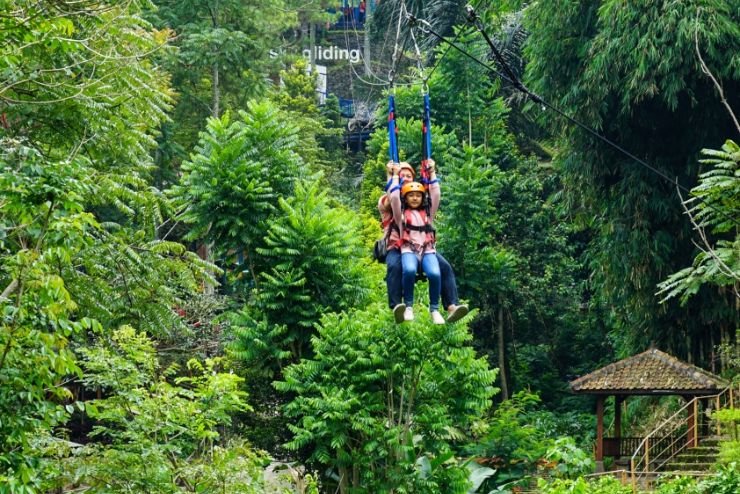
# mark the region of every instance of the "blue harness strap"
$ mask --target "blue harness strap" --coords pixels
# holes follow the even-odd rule
[[[393,95],[389,95],[389,108],[388,121],[389,143],[390,143],[389,150],[390,160],[395,163],[399,163],[399,156],[397,138],[397,129],[395,117],[395,103]]]
[[[422,149],[421,172],[421,180],[425,185],[429,183],[429,173],[427,167],[427,162],[432,156],[431,133],[430,104],[429,94],[425,92],[423,97],[424,109],[422,121]]]

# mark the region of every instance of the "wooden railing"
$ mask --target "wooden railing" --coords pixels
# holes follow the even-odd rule
[[[716,395],[695,397],[645,437],[641,441],[632,455],[630,462],[630,475],[633,492],[637,492],[637,488],[644,485],[672,459],[679,453],[685,449],[698,446],[699,438],[710,433],[722,434],[720,424],[716,422],[713,429],[707,413],[703,413],[700,403],[705,402],[713,410],[736,407],[738,395],[731,385]]]
[[[610,456],[614,458],[625,457],[629,457],[640,447],[640,443],[642,443],[643,437],[604,437],[604,456]],[[671,451],[675,448],[677,437],[673,436],[665,436],[657,439],[657,447]]]

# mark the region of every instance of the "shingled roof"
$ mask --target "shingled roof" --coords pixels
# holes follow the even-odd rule
[[[585,394],[634,395],[663,394],[710,394],[725,388],[728,384],[718,377],[700,368],[683,362],[657,349],[651,349],[637,355],[618,361],[572,381],[570,385],[573,392]]]

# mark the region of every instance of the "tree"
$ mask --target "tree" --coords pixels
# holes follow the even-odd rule
[[[89,208],[110,181],[96,182],[98,174],[89,160],[77,155],[61,162],[47,159],[31,148],[5,140],[0,158],[0,222],[4,236],[0,242],[0,277],[4,287],[0,301],[4,315],[0,335],[0,376],[6,384],[0,392],[0,410],[2,435],[0,460],[4,482],[17,490],[38,486],[39,458],[28,452],[31,440],[66,422],[73,409],[69,402],[77,399],[70,389],[81,372],[69,347],[72,341],[84,342],[88,332],[103,332],[109,323],[141,321],[152,333],[173,335],[185,329],[172,309],[178,305],[204,281],[209,282],[208,267],[178,244],[157,241],[131,226],[99,221]],[[137,203],[133,200],[121,207],[135,207]]]
[[[511,154],[515,154],[513,139],[506,126],[509,110],[502,98],[496,97],[500,83],[483,67],[447,45],[443,44],[436,48],[435,53],[440,59],[447,50],[446,55],[433,74],[429,82],[434,120],[436,124],[453,130],[460,141],[472,147],[482,145],[486,148],[490,146],[494,148],[499,159]],[[477,32],[467,32],[465,27],[460,26],[456,44],[477,58],[486,60],[487,46]],[[505,167],[505,163],[500,164]]]
[[[740,146],[728,139],[720,151],[705,149],[701,151],[708,158],[701,161],[714,167],[701,174],[699,184],[691,190],[691,197],[683,202],[692,223],[700,238],[700,242],[693,243],[701,252],[695,257],[692,265],[673,274],[658,285],[663,301],[679,296],[683,304],[705,284],[732,288],[736,298],[740,299],[740,237],[735,220],[738,216],[738,206],[740,199]],[[712,246],[706,229],[711,233],[722,237]],[[734,240],[731,233],[735,232]]]
[[[520,362],[514,348],[523,349],[530,345],[545,345],[539,349],[563,356],[554,370],[555,376],[563,375],[573,361],[566,357],[576,323],[580,295],[574,280],[577,268],[567,236],[567,226],[560,222],[556,210],[548,202],[556,184],[530,160],[521,160],[515,168],[503,170],[480,147],[475,149],[465,147],[449,169],[444,190],[445,206],[441,210],[439,226],[439,249],[453,260],[462,296],[469,297],[481,310],[479,342],[485,348],[497,348],[497,359],[501,372],[502,395],[508,398],[510,386],[516,382],[531,384],[552,402],[558,393],[552,388],[560,382],[559,377],[536,386],[545,374],[541,372],[539,377],[528,372],[519,373],[514,380],[508,373],[511,366],[521,371],[526,369],[526,364]],[[519,158],[509,156],[508,162],[516,162]]]
[[[545,435],[545,431],[533,424],[533,418],[530,414],[539,402],[539,397],[522,390],[501,403],[493,412],[487,421],[482,434],[464,448],[466,454],[487,460],[497,473],[485,482],[490,490],[497,485],[507,484],[511,486],[512,481],[518,481],[537,472],[537,465],[545,456],[548,448],[554,441]]]
[[[168,31],[156,31],[142,17],[142,12],[152,4],[145,0],[126,2],[105,1],[96,3],[67,1],[38,3],[12,0],[1,3],[4,14],[0,20],[0,110],[2,114],[2,132],[12,137],[26,139],[45,154],[64,155],[79,146],[84,154],[95,160],[98,169],[113,169],[140,163],[155,143],[151,130],[157,128],[172,104],[172,96],[167,75],[151,62],[151,54],[164,48],[168,40]]]
[[[262,94],[269,85],[268,74],[275,69],[277,61],[267,55],[272,50],[277,51],[282,43],[282,33],[296,22],[295,15],[286,8],[288,3],[283,0],[257,1],[217,0],[155,0],[159,10],[153,15],[156,24],[174,30],[177,34],[175,57],[167,60],[173,76],[173,86],[182,94],[173,117],[178,124],[176,141],[188,148],[196,140],[197,134],[207,116],[218,118],[227,110],[234,111],[245,108],[248,101]]]
[[[301,145],[298,151],[305,162],[312,164],[314,168],[322,169],[330,183],[342,181],[346,172],[344,163],[350,159],[342,145],[342,125],[338,120],[332,121],[324,115],[324,108],[319,108],[315,73],[311,73],[306,62],[301,59],[295,62],[286,70],[280,71],[280,85],[272,89],[270,97],[280,109],[288,112],[299,130]],[[338,105],[335,96],[333,102]]]
[[[1,22],[0,91],[2,130],[0,160],[0,279],[3,288],[0,303],[4,316],[0,333],[0,377],[5,384],[0,392],[0,484],[6,492],[36,492],[45,463],[33,447],[38,438],[67,423],[78,397],[80,369],[71,348],[85,343],[92,333],[102,333],[113,324],[137,322],[153,333],[172,335],[186,330],[172,310],[203,283],[213,282],[206,266],[178,244],[162,241],[161,228],[172,207],[147,181],[149,154],[155,133],[172,101],[166,74],[151,62],[151,56],[167,41],[167,33],[154,31],[141,17],[148,2],[91,2],[3,2]]]
[[[266,266],[259,264],[255,249],[264,245],[264,237],[276,208],[277,198],[290,196],[296,178],[307,173],[305,164],[299,156],[298,128],[290,122],[289,115],[277,109],[269,102],[250,102],[247,111],[241,111],[234,121],[229,113],[218,119],[209,119],[206,130],[201,133],[199,144],[189,161],[182,165],[183,175],[180,182],[172,188],[171,193],[183,210],[181,220],[191,228],[184,238],[191,240],[201,239],[214,244],[218,252],[224,256],[244,251],[250,280],[257,284],[257,274]]]
[[[701,146],[728,136],[733,123],[727,118],[695,55],[696,33],[700,35],[707,65],[725,82],[727,94],[738,94],[737,50],[740,37],[737,9],[723,1],[633,2],[627,6],[616,2],[537,2],[525,11],[525,25],[530,33],[525,50],[528,60],[527,79],[536,92],[664,172],[685,185],[695,182],[697,170],[695,157]],[[673,302],[660,305],[654,286],[693,258],[693,246],[679,239],[688,238],[690,232],[673,185],[577,129],[553,117],[549,121],[560,139],[556,166],[562,176],[566,200],[572,216],[593,235],[587,252],[597,303],[605,309],[613,327],[612,336],[623,354],[643,349],[651,342],[701,364],[709,364],[710,349],[732,326],[736,311],[731,298],[712,289],[703,290],[683,307]]]
[[[79,177],[80,162],[73,162],[41,165],[42,160],[31,148],[21,148],[17,155],[1,154],[0,188],[3,199],[0,208],[5,238],[1,241],[3,291],[0,300],[3,316],[0,338],[0,377],[4,383],[0,390],[0,480],[13,492],[38,486],[38,459],[27,454],[32,435],[38,431],[48,430],[66,421],[69,412],[59,403],[72,397],[68,388],[60,383],[62,376],[80,374],[74,356],[68,346],[73,334],[99,327],[92,321],[73,317],[77,306],[58,271],[57,265],[69,263],[73,253],[91,242],[91,231],[99,228],[99,224],[82,209],[81,196],[86,185]]]
[[[356,232],[358,225],[351,212],[334,203],[319,187],[319,182],[297,183],[294,197],[278,199],[281,213],[269,227],[265,240],[265,247],[257,249],[267,268],[259,274],[254,306],[247,306],[236,320],[234,352],[240,359],[253,362],[270,358],[269,364],[277,363],[281,368],[285,361],[292,362],[311,355],[310,339],[314,333],[312,329],[323,314],[360,306],[367,296],[369,281],[366,272],[367,263],[360,239]]]
[[[464,17],[464,2],[457,0],[414,0],[406,2],[398,0],[390,0],[378,3],[375,11],[370,19],[369,28],[373,45],[384,46],[388,43],[391,47],[386,55],[385,65],[380,67],[387,69],[393,64],[391,59],[393,55],[392,44],[395,40],[396,26],[401,15],[401,38],[398,43],[405,44],[405,34],[410,27],[405,16],[404,7],[410,13],[421,19],[428,21],[433,26],[435,31],[444,35],[450,35],[453,26],[463,21]],[[436,45],[436,40],[432,36],[420,41],[423,48],[428,49]],[[386,73],[381,68],[380,73]],[[392,26],[392,30],[387,27]]]
[[[88,492],[145,492],[159,493],[216,491],[252,494],[268,492],[263,476],[263,467],[267,460],[265,454],[237,441],[227,442],[219,431],[230,424],[233,412],[251,410],[245,401],[247,395],[238,389],[242,379],[233,374],[220,371],[220,358],[202,363],[191,359],[187,365],[189,377],[175,378],[176,368],[161,369],[155,353],[154,342],[144,334],[125,325],[91,347],[80,348],[85,375],[83,382],[91,391],[100,390],[106,397],[85,402],[84,412],[95,421],[90,437],[97,440],[85,445],[61,441],[54,449],[56,464],[63,466],[48,479],[45,489],[62,488],[72,482],[85,485]]]
[[[295,436],[287,446],[292,449],[309,448],[312,461],[331,468],[338,479],[339,492],[468,492],[467,473],[452,460],[456,441],[464,439],[473,423],[485,413],[496,390],[492,385],[496,372],[489,369],[484,359],[478,359],[469,343],[471,336],[465,325],[434,326],[425,315],[405,325],[394,324],[388,311],[379,303],[363,309],[342,314],[331,314],[324,317],[313,340],[314,356],[285,368],[284,380],[274,384],[279,391],[294,393],[296,397],[286,408],[286,413],[298,421],[289,427]]]

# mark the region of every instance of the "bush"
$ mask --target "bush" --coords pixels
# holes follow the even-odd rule
[[[740,409],[724,409],[715,412],[712,416],[712,418],[721,422],[722,426],[725,431],[730,431],[731,439],[720,443],[719,460],[724,463],[740,463],[740,438],[738,435],[738,424],[740,424]]]
[[[559,479],[549,483],[542,479],[539,480],[538,487],[543,494],[632,494],[632,488],[628,485],[622,485],[620,481],[612,477],[603,477],[592,481],[588,481],[581,477],[574,480],[568,479]]]
[[[555,475],[559,477],[570,478],[590,473],[594,470],[594,462],[589,453],[577,447],[573,439],[568,437],[564,437],[556,440],[554,444],[547,450],[546,459],[550,462],[555,462]]]

